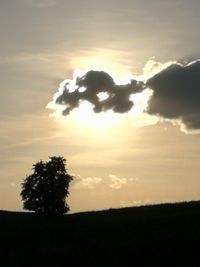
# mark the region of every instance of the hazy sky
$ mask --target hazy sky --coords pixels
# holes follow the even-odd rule
[[[22,178],[31,173],[32,164],[42,159],[47,160],[49,156],[60,155],[67,158],[67,170],[78,178],[71,184],[69,201],[71,212],[153,203],[200,199],[199,159],[200,151],[200,135],[196,133],[183,133],[179,126],[169,121],[156,123],[157,119],[146,115],[121,114],[115,116],[110,114],[99,116],[82,111],[76,114],[69,115],[57,121],[51,116],[52,110],[46,108],[63,80],[72,78],[73,70],[79,69],[84,71],[95,68],[112,72],[116,76],[142,74],[146,63],[151,59],[163,63],[171,61],[190,61],[199,59],[200,26],[200,1],[196,0],[97,0],[0,0],[0,69],[0,150],[0,209],[22,210],[20,195]]]

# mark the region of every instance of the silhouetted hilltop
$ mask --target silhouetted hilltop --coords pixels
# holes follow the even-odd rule
[[[199,255],[200,243],[200,201],[193,201],[181,203],[156,205],[105,210],[104,211],[88,212],[67,215],[62,217],[52,218],[41,217],[33,213],[15,212],[0,211],[0,250],[1,262],[6,262],[3,266],[81,266],[85,264],[92,266],[115,266],[119,265],[128,266],[200,266],[200,259]]]

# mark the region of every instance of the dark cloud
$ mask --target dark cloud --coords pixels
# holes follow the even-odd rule
[[[109,110],[120,113],[128,112],[133,106],[134,102],[130,100],[130,95],[141,92],[148,87],[153,90],[153,94],[150,98],[146,112],[153,115],[157,115],[165,119],[179,120],[184,124],[187,129],[200,129],[200,59],[189,63],[173,63],[150,78],[145,82],[134,80],[130,80],[130,83],[123,85],[116,84],[113,79],[108,73],[101,71],[89,71],[82,77],[76,77],[76,91],[70,92],[67,82],[64,86],[61,95],[57,97],[56,102],[58,104],[64,105],[66,107],[62,114],[66,115],[69,114],[73,109],[79,106],[82,101],[86,100],[92,104],[94,112],[101,112]],[[108,93],[107,99],[101,100],[97,95],[102,92]]]
[[[192,62],[186,65],[178,64],[173,64],[168,67],[157,74],[147,81],[147,86],[153,90],[153,97],[150,99],[147,112],[151,114],[158,115],[164,118],[171,119],[178,119],[182,121],[188,129],[200,129],[200,60]]]
[[[131,94],[141,92],[144,88],[144,83],[136,80],[131,80],[129,84],[123,85],[117,85],[114,81],[112,77],[107,73],[102,71],[95,71],[91,70],[82,77],[77,77],[76,82],[76,91],[70,92],[68,82],[64,85],[62,94],[56,98],[56,103],[67,106],[63,112],[64,116],[65,115],[69,114],[74,108],[78,107],[81,102],[85,100],[91,103],[93,107],[94,112],[101,112],[106,111],[111,109],[115,112],[122,113],[127,112],[131,109],[134,104],[129,98]],[[107,93],[109,98],[101,101],[97,94],[102,92]],[[81,89],[84,88],[84,90]]]

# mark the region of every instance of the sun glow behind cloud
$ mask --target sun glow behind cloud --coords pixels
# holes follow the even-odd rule
[[[102,70],[106,72],[110,73],[111,76],[116,77],[123,77],[127,76],[129,77],[131,76],[133,72],[132,67],[131,69],[129,64],[128,66],[122,59],[127,57],[127,52],[112,49],[108,49],[96,48],[88,51],[83,52],[79,55],[74,54],[71,60],[67,58],[63,61],[63,68],[65,68],[70,65],[72,69],[78,69],[85,73],[90,70]]]
[[[170,66],[170,65],[175,64],[178,62],[176,61],[170,61],[163,63],[158,62],[153,59],[149,59],[151,60],[148,60],[143,69],[143,73],[141,77],[142,80],[147,81],[147,80],[155,75],[161,71],[165,69]]]
[[[78,89],[79,93],[87,89],[84,87],[77,88],[76,81],[78,77],[83,77],[89,70],[100,71],[106,71],[112,76],[115,83],[119,85],[125,85],[129,84],[131,80],[145,81],[167,67],[174,63],[174,61],[167,62],[163,64],[152,59],[148,61],[143,69],[143,75],[131,75],[121,71],[121,67],[117,72],[117,66],[113,67],[114,71],[110,71],[113,62],[109,65],[105,59],[96,57],[92,57],[81,59],[76,63],[83,68],[74,70],[72,79],[68,79],[61,82],[57,92],[56,92],[52,101],[46,107],[55,111],[50,115],[55,118],[54,119],[62,124],[69,122],[69,121],[82,129],[93,129],[93,131],[99,132],[111,129],[115,126],[122,124],[122,120],[129,120],[131,115],[132,120],[131,125],[133,127],[139,127],[156,123],[159,119],[144,112],[148,106],[148,102],[154,92],[148,88],[147,88],[140,93],[132,94],[129,99],[135,104],[129,112],[122,114],[118,114],[111,110],[105,112],[95,113],[93,110],[93,105],[86,101],[81,101],[79,107],[70,112],[70,116],[63,116],[62,113],[66,107],[62,105],[56,104],[56,100],[63,92],[67,88],[70,93]],[[100,101],[104,100],[108,97],[108,93],[102,92],[97,95]],[[93,66],[89,68],[88,66]]]
[[[106,129],[109,129],[118,124],[120,124],[121,120],[128,114],[135,117],[138,121],[138,116],[142,113],[147,106],[148,100],[151,94],[151,92],[148,88],[141,93],[131,95],[130,100],[134,101],[134,106],[130,112],[126,114],[117,114],[112,111],[108,111],[99,113],[94,113],[92,104],[86,101],[82,101],[79,107],[73,110],[70,114],[70,120],[74,123],[78,125],[82,128],[92,128],[98,131],[102,131]],[[48,104],[47,108],[55,110],[51,115],[57,121],[61,123],[65,123],[65,122],[69,121],[68,117],[62,116],[62,112],[65,108],[61,105],[56,104],[55,101],[59,95],[63,92],[66,84],[70,92],[74,91],[77,87],[75,83],[77,78],[84,76],[87,71],[75,70],[73,74],[73,80],[65,80],[61,82],[57,93],[55,93],[53,101]],[[113,80],[121,85],[126,84],[134,77],[132,76],[121,76]],[[108,97],[107,93],[102,93],[97,94],[101,102]],[[78,89],[84,91],[84,88],[80,88]]]
[[[72,122],[77,125],[81,128],[88,128],[88,129],[92,128],[97,130],[98,131],[110,128],[117,124],[118,120],[118,116],[111,111],[97,114],[93,112],[92,107],[92,106],[89,102],[85,101],[83,101],[78,108],[73,110],[70,114],[70,122]],[[62,105],[55,104],[57,97],[62,93],[64,88],[67,82],[69,91],[74,91],[77,87],[75,83],[76,83],[76,81],[77,77],[81,77],[84,76],[87,71],[84,71],[76,69],[73,73],[73,79],[68,79],[61,82],[57,93],[56,92],[53,99],[54,100],[49,103],[48,102],[47,108],[52,109],[55,111],[49,116],[52,116],[56,121],[61,123],[62,124],[69,122],[69,119],[63,116],[62,117],[62,112],[65,108],[64,109]],[[102,101],[104,98],[102,94],[101,95],[100,93],[99,97]],[[86,89],[82,87],[78,89],[81,91]]]

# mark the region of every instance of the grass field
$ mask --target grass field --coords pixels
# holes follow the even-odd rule
[[[179,203],[117,209],[113,209],[102,211],[78,213],[56,218],[47,218],[31,213],[14,212],[0,211],[0,252],[2,267],[8,266],[81,266],[85,264],[88,266],[142,266],[200,266],[200,201],[195,201],[191,202]]]

